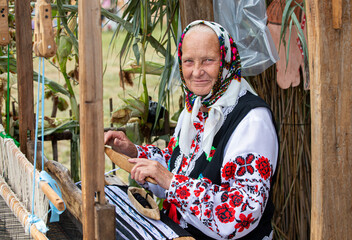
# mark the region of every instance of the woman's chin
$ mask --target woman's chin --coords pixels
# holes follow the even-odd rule
[[[211,89],[212,88],[208,89],[210,88],[203,88],[199,87],[201,88],[195,88],[191,90],[192,92],[198,96],[204,96],[208,95]]]

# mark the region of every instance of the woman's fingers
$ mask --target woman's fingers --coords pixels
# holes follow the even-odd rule
[[[136,163],[131,172],[131,178],[142,184],[146,183],[145,182],[145,177],[150,177],[154,179],[158,184],[159,185],[165,189],[168,189],[170,185],[171,181],[173,177],[173,174],[167,170],[164,166],[162,166],[159,162],[152,160],[137,158],[132,158],[128,160],[132,163]]]
[[[136,148],[134,144],[128,139],[124,132],[120,131],[109,131],[105,133],[104,134],[104,144],[109,145],[116,151],[122,153],[131,157],[137,157],[138,153]]]

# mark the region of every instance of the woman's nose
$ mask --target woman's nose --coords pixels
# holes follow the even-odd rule
[[[199,77],[203,75],[204,73],[204,71],[202,65],[198,63],[196,63],[194,67],[193,74],[195,77]]]

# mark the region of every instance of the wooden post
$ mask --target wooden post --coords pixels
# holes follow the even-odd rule
[[[27,134],[29,133],[32,140],[34,139],[34,122],[33,91],[33,70],[32,47],[32,37],[31,14],[30,0],[22,0],[20,1],[15,1],[16,39],[17,73],[18,85],[19,113],[19,135],[20,149],[28,158],[27,151]]]
[[[79,19],[79,61],[80,65],[79,69],[80,81],[80,116],[81,162],[83,213],[83,235],[84,239],[115,239],[115,221],[114,214],[105,214],[106,210],[106,206],[104,190],[104,172],[105,166],[103,134],[104,134],[103,117],[103,83],[102,78],[103,74],[102,59],[101,21],[100,0],[86,0],[84,1],[79,1],[78,7]],[[104,212],[106,217],[104,219],[100,211]]]
[[[352,193],[350,185],[352,181],[352,173],[351,169],[352,157],[351,145],[352,141],[352,83],[351,79],[352,71],[352,2],[348,0],[342,0],[342,21],[340,30],[334,30],[333,20],[331,17],[332,1],[311,0],[306,2],[308,30],[309,62],[311,78],[311,100],[312,134],[311,138],[312,146],[312,197],[311,220],[311,240],[330,239],[349,239],[352,235]]]
[[[190,23],[195,20],[205,20],[212,21],[214,20],[213,5],[213,1],[211,0],[181,0],[179,1],[180,5],[180,9],[181,21],[182,29],[183,29]]]

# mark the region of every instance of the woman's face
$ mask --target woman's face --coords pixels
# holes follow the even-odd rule
[[[182,55],[181,59],[183,76],[188,89],[198,96],[206,96],[211,90],[218,79],[218,77],[220,66],[220,48],[218,38],[216,34],[208,31],[196,31],[196,30],[187,33],[184,38],[182,46]]]

